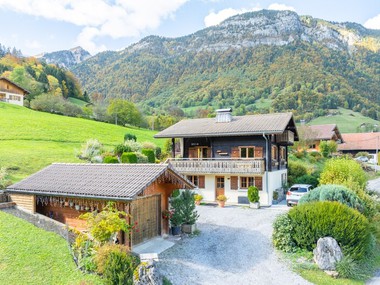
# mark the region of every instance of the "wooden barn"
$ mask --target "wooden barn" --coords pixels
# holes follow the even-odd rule
[[[96,210],[101,211],[108,201],[116,202],[118,209],[130,214],[129,222],[133,224],[137,221],[137,230],[132,231],[130,237],[121,232],[118,240],[131,247],[153,237],[168,233],[168,221],[162,218],[161,212],[168,207],[168,200],[171,193],[176,189],[191,189],[195,186],[187,180],[169,165],[165,164],[53,164],[21,181],[7,188],[12,201],[25,210],[35,213],[42,214],[69,226],[81,230],[85,230],[86,226],[85,222],[77,218],[83,213]]]

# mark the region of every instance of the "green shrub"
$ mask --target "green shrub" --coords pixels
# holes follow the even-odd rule
[[[291,161],[289,161],[288,170],[288,180],[290,185],[294,184],[297,178],[307,174],[307,170],[305,166],[302,164],[297,162]]]
[[[162,151],[160,147],[156,147],[155,152],[156,157],[157,159],[161,159]]]
[[[338,202],[322,201],[303,204],[291,209],[289,215],[293,229],[292,237],[298,247],[311,251],[316,245],[319,238],[329,236],[336,239],[342,250],[345,255],[349,255],[353,258],[359,260],[364,258],[372,249],[373,245],[370,232],[370,227],[367,218],[355,210]]]
[[[127,252],[128,251],[127,247],[119,245],[105,245],[100,248],[96,258],[98,273],[102,274],[105,281],[105,284],[114,285],[124,284],[131,285],[133,284],[133,273],[139,263],[138,258],[134,256]]]
[[[313,152],[309,152],[309,156],[316,158],[322,158],[322,154],[321,153],[316,151],[311,151]]]
[[[121,155],[121,162],[124,163],[137,163],[137,157],[135,153],[133,152],[126,152]]]
[[[259,191],[257,187],[253,186],[249,186],[248,189],[248,194],[247,192],[248,198],[248,199],[251,203],[255,203],[259,202],[260,198],[259,195]]]
[[[336,201],[346,205],[359,211],[363,213],[365,206],[363,202],[355,193],[344,186],[340,185],[323,185],[316,188],[309,192],[300,199],[299,205],[306,203],[318,201]]]
[[[131,152],[131,148],[130,147],[123,144],[120,144],[116,146],[114,150],[114,154],[120,157],[124,152]]]
[[[188,189],[187,189],[181,193],[181,195],[176,199],[180,199],[182,202],[179,209],[175,209],[175,211],[180,211],[182,218],[183,223],[192,225],[195,224],[199,216],[197,213],[195,204],[194,195],[192,191]]]
[[[153,143],[151,142],[146,141],[141,143],[143,149],[150,149],[154,151],[155,150],[157,146]]]
[[[364,190],[367,182],[366,175],[362,169],[359,163],[349,158],[344,157],[342,158],[337,158],[327,161],[324,167],[320,177],[320,184],[334,184],[343,185],[353,190],[359,194],[357,191]]]
[[[124,141],[131,140],[136,142],[137,140],[137,139],[136,135],[128,133],[127,132],[124,136]]]
[[[155,155],[154,150],[150,149],[142,149],[142,154],[146,156],[148,160],[149,163],[155,163]]]
[[[273,229],[272,240],[273,244],[276,248],[281,250],[285,252],[294,252],[297,248],[295,243],[292,237],[293,229],[292,223],[287,213],[284,214],[280,215],[276,218],[276,219],[273,225]]]
[[[106,156],[106,158],[105,156],[103,162],[109,164],[119,163],[119,159],[118,161],[117,157],[110,156]]]
[[[313,186],[314,187],[316,187],[318,184],[319,183],[318,178],[317,178],[313,175],[306,174],[301,176],[297,178],[296,178],[294,182],[298,184],[309,184]]]
[[[128,140],[124,142],[124,145],[128,147],[129,147],[131,153],[132,152],[141,152],[142,147],[141,144],[133,140]]]
[[[135,153],[137,158],[137,163],[148,163],[148,157],[145,155],[141,153],[137,152]]]
[[[362,156],[364,156],[368,158],[369,157],[369,153],[367,152],[361,151],[363,152],[358,152],[355,156],[355,158]]]

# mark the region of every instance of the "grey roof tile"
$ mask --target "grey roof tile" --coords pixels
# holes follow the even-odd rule
[[[56,163],[49,166],[21,181],[8,187],[6,191],[13,192],[18,192],[42,194],[89,197],[124,199],[132,199],[157,179],[161,175],[168,171],[177,177],[181,181],[190,187],[194,186],[189,182],[180,174],[167,164],[92,164]]]
[[[213,118],[195,119],[183,120],[164,130],[155,135],[156,138],[165,138],[198,137],[234,136],[268,134],[282,133],[293,119],[292,113],[273,113],[271,114],[252,115],[240,116],[233,116],[231,122],[219,123]]]

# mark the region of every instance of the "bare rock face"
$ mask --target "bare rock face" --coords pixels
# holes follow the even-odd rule
[[[337,242],[334,238],[330,237],[326,237],[318,239],[317,246],[313,251],[314,255],[314,261],[316,262],[320,269],[325,270],[334,271],[336,267],[336,263],[342,259],[343,255],[341,250]]]

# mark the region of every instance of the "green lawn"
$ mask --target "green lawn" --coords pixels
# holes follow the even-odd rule
[[[341,133],[356,133],[361,124],[366,123],[373,125],[378,124],[376,125],[380,126],[380,121],[375,120],[364,116],[358,112],[354,112],[350,110],[339,108],[341,114],[337,115],[319,117],[310,121],[307,125],[333,124],[336,123]]]
[[[76,150],[79,150],[82,144],[91,138],[95,138],[104,144],[106,149],[112,150],[115,145],[123,142],[124,134],[129,133],[136,135],[139,142],[150,141],[163,148],[164,140],[157,140],[152,137],[156,132],[144,129],[122,127],[110,124],[78,118],[74,118],[34,111],[23,107],[0,102],[0,166],[11,167],[17,169],[10,172],[13,181],[17,181],[33,173],[54,162],[80,162],[75,156]]]
[[[70,97],[67,99],[72,103],[79,106],[79,107],[83,107],[87,105],[89,103],[82,100],[76,98]]]
[[[6,213],[0,211],[0,276],[1,284],[13,285],[26,284],[30,285],[51,284],[101,284],[100,277],[93,275],[86,275],[77,269],[69,251],[67,242],[62,238],[56,234],[42,230],[23,220]]]

